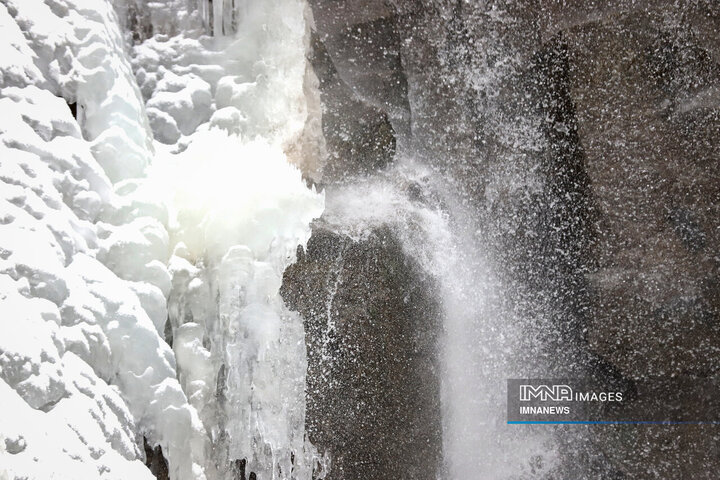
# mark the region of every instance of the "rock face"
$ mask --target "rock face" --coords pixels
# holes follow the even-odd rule
[[[713,58],[712,46],[681,23],[682,10],[662,9],[655,11],[632,11],[611,23],[591,22],[574,27],[565,34],[569,48],[571,95],[576,106],[578,129],[586,156],[585,165],[599,213],[597,256],[599,269],[589,277],[594,291],[594,318],[589,331],[590,344],[628,376],[686,374],[704,376],[717,372],[720,347],[718,269],[720,179],[718,134],[720,130],[720,67]]]
[[[342,3],[326,0],[311,0],[311,4],[315,25],[311,54],[311,64],[320,81],[319,87],[323,106],[323,131],[327,144],[328,157],[323,170],[323,183],[332,183],[347,180],[349,176],[366,175],[376,172],[391,163],[395,154],[397,140],[408,137],[410,110],[407,92],[408,85],[401,61],[401,35],[396,26],[394,11],[383,1],[351,1]]]
[[[340,127],[332,115],[344,118],[354,102],[370,105],[375,118],[388,118],[399,152],[426,159],[437,175],[447,176],[468,205],[478,211],[477,228],[508,283],[507,300],[532,325],[542,316],[544,353],[556,373],[598,374],[631,381],[660,375],[716,376],[720,365],[720,219],[720,41],[720,8],[715,1],[614,1],[590,5],[586,2],[470,2],[393,0],[386,2],[336,2],[311,0],[316,22],[315,56],[334,82],[321,82],[324,108],[332,112],[323,128],[329,147],[329,184],[354,164],[353,171],[373,171],[392,160],[384,136],[350,124]],[[565,472],[576,478],[663,478],[674,476],[705,478],[719,465],[701,446],[712,441],[712,433],[699,427],[694,430],[659,429],[599,431],[585,437],[585,453],[565,452]],[[389,154],[371,165],[361,156],[378,150]],[[572,437],[559,431],[562,442]]]
[[[318,36],[313,36],[313,44],[312,65],[318,78],[324,110],[322,120],[323,132],[329,157],[322,172],[324,182],[339,182],[349,176],[370,173],[387,165],[395,154],[396,140],[391,122],[387,113],[381,109],[354,95],[351,89],[340,77],[323,43],[319,41]]]
[[[589,282],[591,307],[586,330],[587,346],[629,379],[678,375],[701,379],[716,377],[720,363],[720,295],[718,251],[720,209],[720,146],[717,141],[720,130],[720,71],[717,62],[717,43],[704,33],[713,17],[715,33],[720,26],[718,5],[701,2],[678,8],[662,1],[660,6],[630,9],[615,17],[578,24],[560,33],[568,45],[570,96],[575,106],[579,138],[585,154],[584,163],[597,213],[594,258],[598,265],[585,276]],[[712,442],[713,432],[698,426],[692,431],[661,429],[598,435],[612,461],[631,477],[658,478],[676,475],[709,479],[709,472],[717,468],[717,460],[703,454],[701,445]],[[633,458],[628,450],[639,447],[643,454]],[[685,408],[693,408],[693,399],[686,399]]]
[[[143,445],[146,459],[145,464],[153,475],[159,480],[169,480],[169,473],[167,461],[163,455],[161,446],[152,447],[147,443],[147,439],[143,436]]]
[[[311,441],[319,450],[332,456],[330,479],[390,478],[436,480],[442,462],[440,404],[437,347],[441,330],[432,281],[404,254],[398,241],[388,228],[374,230],[366,239],[357,241],[336,232],[321,224],[315,224],[306,253],[300,252],[298,262],[286,269],[281,293],[288,307],[301,313],[304,318],[308,356],[306,428]]]

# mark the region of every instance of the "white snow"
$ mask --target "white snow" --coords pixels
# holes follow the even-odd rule
[[[245,458],[260,478],[310,478],[317,454],[304,435],[305,352],[302,319],[286,309],[278,293],[284,269],[294,260],[297,246],[308,241],[310,221],[322,213],[325,195],[307,187],[297,166],[316,176],[318,153],[322,148],[315,82],[305,59],[308,37],[307,5],[301,0],[252,0],[231,12],[215,1],[212,38],[208,7],[201,1],[197,11],[184,1],[164,2],[89,0],[3,0],[0,4],[0,204],[0,452],[0,479],[153,478],[143,463],[142,437],[163,448],[173,480],[225,477],[231,460]],[[154,35],[130,46],[131,12],[140,11]],[[163,339],[168,318],[173,336],[172,349]]]
[[[153,478],[143,463],[139,440],[145,435],[151,444],[161,444],[170,461],[173,478],[201,478],[206,435],[194,409],[189,405],[176,377],[174,354],[157,333],[163,326],[170,280],[165,264],[169,254],[162,208],[144,208],[123,192],[123,182],[114,187],[111,182],[141,176],[154,154],[143,103],[128,61],[114,11],[108,2],[9,0],[0,5],[0,28],[5,38],[0,55],[0,301],[0,398],[3,408],[0,430],[0,475],[9,478]],[[78,119],[73,118],[67,103],[77,103]]]

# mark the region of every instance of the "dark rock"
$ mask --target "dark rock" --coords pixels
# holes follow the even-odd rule
[[[433,283],[405,253],[389,228],[373,230],[365,240],[356,241],[317,222],[304,255],[285,272],[281,293],[288,307],[301,313],[305,321],[308,362],[306,426],[309,438],[320,450],[329,452],[333,459],[329,479],[387,478],[436,479],[442,463],[440,400],[437,351],[441,330]]]
[[[77,103],[75,102],[67,102],[67,104],[71,113],[73,117],[73,118],[77,119]]]
[[[360,2],[339,2],[324,0],[311,0],[315,25],[312,42],[311,63],[318,78],[323,110],[322,124],[328,155],[323,172],[323,183],[337,182],[352,176],[369,174],[388,165],[395,155],[397,134],[409,134],[410,109],[407,96],[407,82],[401,61],[399,32],[396,28],[394,11],[382,1]]]
[[[372,105],[355,95],[339,76],[335,67],[327,52],[323,43],[319,41],[317,36],[313,36],[311,61],[319,82],[319,87],[323,104],[322,130],[325,138],[328,157],[322,170],[322,179],[325,184],[340,181],[349,176],[367,174],[382,168],[392,161],[395,151],[396,139],[388,114],[381,109]]]
[[[706,92],[720,89],[720,70],[704,43],[686,32],[679,22],[684,12],[667,5],[660,10],[633,11],[610,22],[588,22],[566,31],[570,64],[571,94],[577,110],[578,130],[585,154],[592,195],[598,207],[597,271],[589,275],[593,292],[593,322],[587,335],[594,349],[630,377],[693,372],[707,374],[720,368],[717,352],[720,347],[720,332],[716,323],[701,318],[719,318],[718,301],[720,291],[707,287],[720,273],[720,265],[712,252],[719,249],[720,190],[719,147],[720,115]],[[690,301],[694,308],[676,308]]]
[[[396,25],[395,12],[382,2],[374,0],[369,2],[365,1],[338,2],[331,0],[311,0],[315,22],[315,31],[339,80],[350,87],[353,97],[387,113],[395,130],[404,133],[408,133],[409,107],[407,96],[407,80],[402,66],[400,54],[400,43],[402,39]],[[332,101],[323,103],[330,105]]]
[[[255,472],[251,472],[246,477],[247,462],[246,458],[239,460],[235,460],[231,462],[230,473],[230,478],[233,480],[257,480],[257,476]]]
[[[720,183],[720,5],[710,0],[673,1],[611,0],[607,2],[563,1],[517,1],[477,2],[396,0],[365,2],[312,1],[321,43],[328,42],[332,64],[342,66],[339,76],[356,99],[365,96],[393,122],[395,109],[408,102],[409,129],[395,127],[398,147],[427,162],[436,175],[445,177],[464,207],[478,213],[476,228],[507,286],[503,302],[524,321],[522,327],[537,332],[538,356],[549,360],[552,374],[572,372],[626,385],[652,375],[716,376],[720,366]],[[713,430],[703,427],[684,429],[661,427],[558,431],[562,459],[558,478],[711,478],[719,463],[704,446],[714,442]],[[347,26],[369,26],[360,38],[379,55],[386,46],[399,51],[399,66],[376,68],[383,75],[357,74],[342,59],[358,57]],[[338,178],[348,168],[330,157],[326,167]],[[387,89],[387,78],[406,78],[406,88]],[[338,96],[323,96],[324,108],[331,109]],[[420,200],[427,194],[412,186],[409,193]],[[361,66],[376,69],[375,59]]]
[[[143,436],[143,443],[146,460],[145,459],[145,464],[154,476],[159,480],[169,480],[169,473],[167,460],[165,458],[162,451],[162,447],[158,445],[154,447],[148,444],[147,439]]]
[[[245,458],[240,460],[236,460],[231,463],[231,477],[234,480],[246,480],[246,466],[247,462]]]

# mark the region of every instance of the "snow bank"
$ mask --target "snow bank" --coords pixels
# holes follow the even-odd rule
[[[310,478],[317,459],[314,448],[305,440],[304,419],[305,352],[302,319],[286,309],[278,293],[284,269],[295,260],[296,247],[308,241],[310,221],[322,212],[325,196],[307,188],[297,164],[311,174],[321,145],[318,112],[308,102],[308,87],[313,81],[304,55],[309,37],[305,3],[300,0],[252,0],[230,10],[221,2],[214,2],[212,19],[207,2],[119,0],[112,7],[108,0],[4,0],[0,6],[0,33],[6,41],[0,49],[0,308],[0,398],[7,414],[0,421],[0,478],[152,478],[143,464],[142,437],[162,446],[173,480],[226,477],[234,459],[248,458],[248,467],[262,478]],[[162,340],[168,326],[172,332],[173,348]]]
[[[136,188],[147,167],[154,152],[144,106],[125,52],[115,14],[109,2],[70,0],[8,0],[0,4],[0,31],[6,40],[0,53],[0,198],[0,398],[4,411],[0,424],[0,478],[152,478],[139,447],[143,434],[167,453],[173,478],[203,478],[205,436],[202,425],[177,381],[173,352],[157,333],[164,328],[170,280],[165,263],[169,255],[165,209],[148,204]]]
[[[149,11],[149,21],[155,35],[137,44],[132,48],[132,62],[143,97],[147,100],[148,114],[155,138],[165,144],[188,144],[185,138],[199,128],[216,127],[251,139],[257,136],[280,143],[292,163],[299,165],[308,176],[316,177],[323,144],[320,122],[319,98],[314,86],[317,82],[305,57],[309,42],[309,8],[303,0],[257,0],[237,2],[233,8],[225,2],[198,2],[198,9],[189,9],[179,1],[175,3],[173,15],[168,15],[169,5],[142,0],[125,0],[138,11]],[[208,6],[214,9],[211,23]],[[136,19],[135,29],[143,29]],[[124,6],[124,11],[132,10],[131,6]]]

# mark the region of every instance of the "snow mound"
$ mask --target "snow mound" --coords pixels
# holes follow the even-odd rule
[[[160,444],[168,458],[173,479],[203,478],[205,431],[176,378],[174,353],[158,334],[164,327],[170,279],[165,263],[168,257],[167,211],[148,204],[136,188],[154,153],[143,102],[128,60],[116,16],[109,2],[73,0],[8,0],[0,4],[0,31],[7,40],[0,49],[0,232],[0,400],[5,410],[0,422],[0,478],[56,478],[153,478],[143,463],[142,435],[152,444]]]
[[[153,478],[143,463],[142,439],[162,447],[173,480],[229,477],[234,460],[248,459],[248,467],[262,478],[311,478],[320,460],[305,435],[305,352],[302,318],[286,309],[279,294],[283,272],[310,235],[309,223],[324,209],[324,194],[308,188],[297,165],[312,177],[322,147],[317,96],[311,95],[314,80],[305,56],[309,35],[306,6],[303,0],[252,0],[232,7],[225,2],[118,0],[6,0],[0,3],[0,32],[7,41],[0,47],[0,323],[0,397],[7,415],[0,419],[0,478]]]

